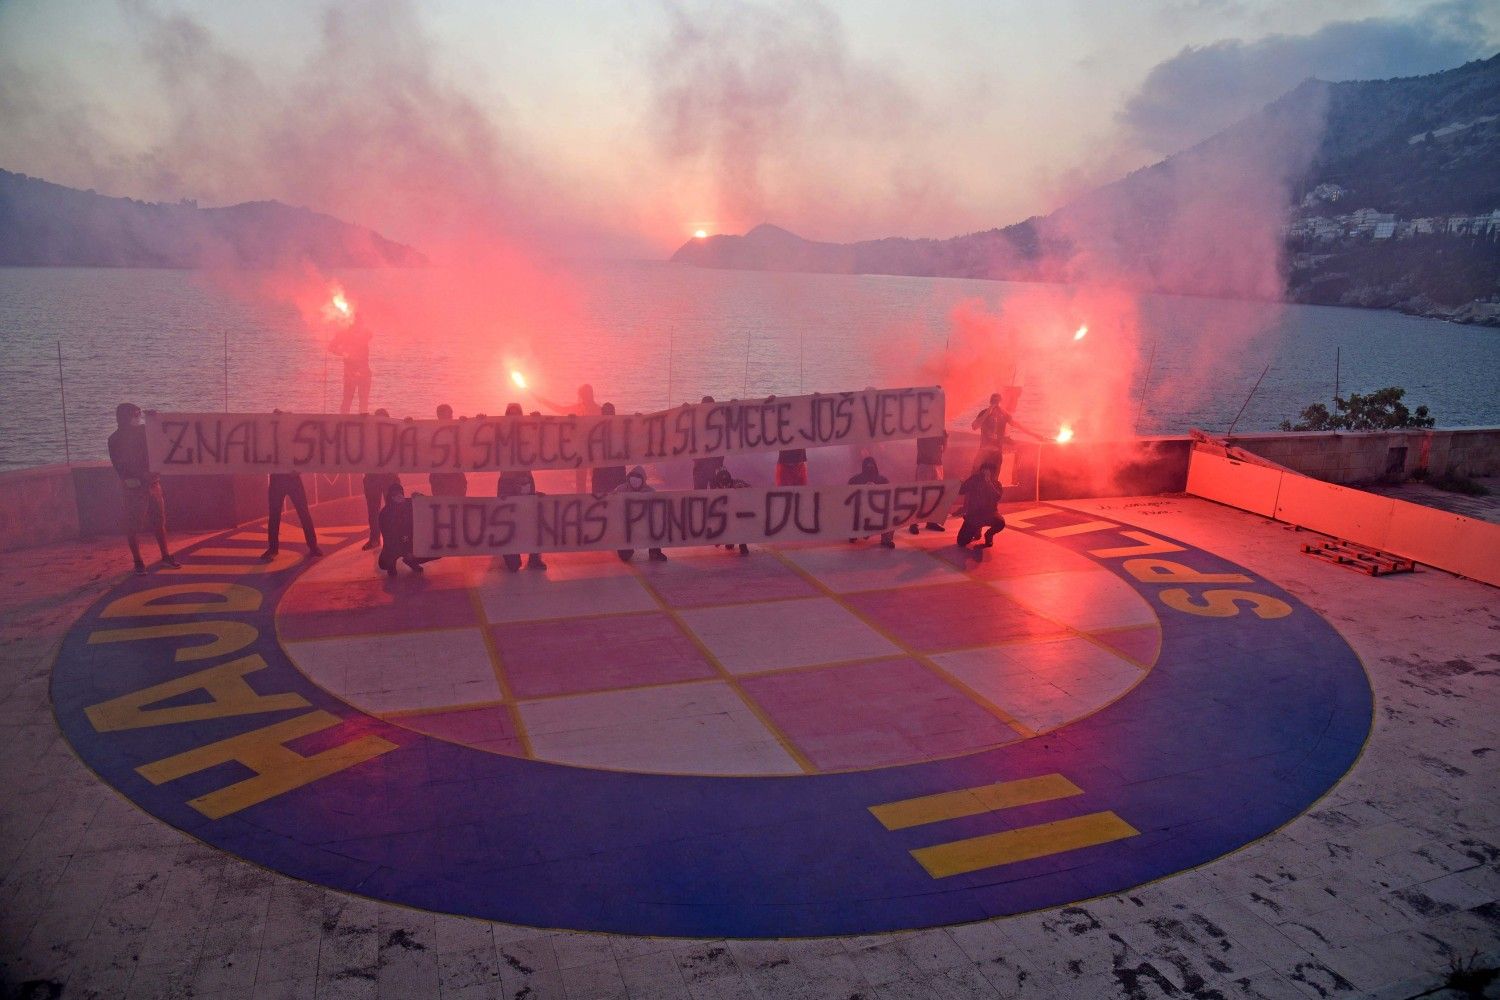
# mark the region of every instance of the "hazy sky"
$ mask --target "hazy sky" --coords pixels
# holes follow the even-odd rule
[[[1314,75],[1331,80],[1421,74],[1492,54],[1500,45],[1500,1],[1465,0],[1433,4],[1361,0],[1136,0],[1128,3],[1069,0],[824,0],[817,2],[562,3],[557,0],[364,0],[334,4],[262,0],[252,3],[83,0],[0,0],[0,167],[115,194],[219,203],[274,197],[343,215],[417,239],[436,199],[447,193],[494,224],[569,247],[588,240],[613,252],[660,255],[700,228],[735,233],[767,220],[814,238],[845,240],[888,235],[945,236],[1003,225],[1049,210],[1073,193],[1189,145]]]

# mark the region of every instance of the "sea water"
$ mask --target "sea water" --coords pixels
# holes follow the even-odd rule
[[[437,402],[450,402],[459,413],[498,412],[517,394],[506,378],[506,356],[530,338],[549,339],[547,371],[526,373],[542,397],[567,402],[582,381],[624,413],[660,409],[711,394],[721,399],[922,383],[919,361],[944,348],[955,303],[979,298],[994,307],[1021,287],[1011,283],[935,278],[718,271],[652,263],[599,263],[570,267],[571,318],[564,329],[518,331],[501,311],[481,348],[436,328],[374,338],[372,404],[399,416],[430,416]],[[164,409],[319,412],[339,406],[339,364],[290,307],[232,293],[210,276],[186,271],[141,269],[0,268],[0,469],[101,459],[117,401]],[[1427,404],[1443,426],[1500,425],[1500,331],[1376,311],[1147,296],[1141,302],[1142,331],[1131,413],[1120,414],[1121,433],[1182,433],[1194,425],[1223,433],[1246,402],[1238,431],[1269,430],[1313,401],[1331,401],[1336,370],[1341,393],[1402,385],[1409,405]],[[436,281],[431,271],[369,271],[338,274],[355,299],[395,288],[418,294]],[[1044,411],[1049,388],[1043,372],[1030,373],[1020,415]],[[980,401],[952,400],[952,417]],[[541,404],[522,395],[527,410]]]

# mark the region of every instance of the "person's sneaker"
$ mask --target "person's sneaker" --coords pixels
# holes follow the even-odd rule
[[[169,554],[162,557],[162,563],[164,567],[172,569],[181,569],[181,564],[171,555]]]
[[[926,530],[936,532],[946,532],[946,525],[930,522],[926,526]]]
[[[622,551],[616,553],[622,562],[628,562],[632,561],[634,553]]]
[[[362,551],[370,551],[379,548],[378,543],[373,540],[368,540],[362,547]]]
[[[314,558],[323,556],[324,554],[323,550],[319,547],[314,547],[310,548],[307,554],[307,558]]]
[[[259,557],[259,561],[263,563],[268,563],[274,560],[278,554],[278,550],[267,548]]]
[[[143,562],[138,562],[134,564],[134,573],[138,576],[143,576],[147,575],[147,568]]]
[[[543,559],[539,556],[533,556],[528,558],[526,565],[528,570],[546,570],[547,566]]]
[[[740,556],[747,556],[751,553],[747,544],[741,543],[738,547]]]
[[[659,550],[651,550],[649,554],[649,559],[653,561],[667,561],[668,559],[665,553]]]
[[[421,574],[425,571],[422,566],[414,557],[409,556],[402,559],[412,572]]]
[[[908,530],[910,534],[914,535],[918,534],[920,530],[919,525],[914,522],[910,525]]]
[[[892,549],[896,548],[893,540],[889,539],[882,539],[880,543],[881,547]]]

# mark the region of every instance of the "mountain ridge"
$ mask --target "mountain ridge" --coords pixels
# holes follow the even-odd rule
[[[1500,207],[1500,54],[1422,77],[1332,83],[1309,78],[1254,115],[1178,153],[1095,189],[1049,213],[1004,226],[939,240],[893,237],[849,243],[805,241],[781,228],[775,242],[751,233],[687,241],[669,259],[698,266],[1044,281],[1081,281],[1126,277],[1139,290],[1384,308],[1500,326],[1500,215],[1486,216]],[[1169,260],[1170,226],[1192,194],[1182,188],[1227,174],[1229,183],[1253,183],[1223,166],[1260,155],[1266,178],[1284,184],[1291,193],[1278,227],[1278,274],[1237,274],[1229,253],[1195,262],[1188,253]],[[1329,205],[1313,193],[1332,192],[1341,212],[1325,219]],[[1268,146],[1284,155],[1285,163],[1265,156]],[[1219,195],[1232,212],[1236,205],[1232,193]]]
[[[181,268],[229,267],[266,268],[304,261],[320,267],[405,267],[426,265],[427,259],[420,252],[367,228],[318,212],[273,201],[251,201],[228,206],[201,208],[194,202],[161,203],[104,195],[0,169],[0,266],[170,267]]]

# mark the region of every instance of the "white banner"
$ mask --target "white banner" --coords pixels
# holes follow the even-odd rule
[[[958,481],[878,485],[766,488],[669,492],[656,492],[484,498],[413,497],[415,556],[478,555],[655,548],[855,538],[895,530],[915,522],[942,521],[957,499]]]
[[[649,414],[606,416],[484,416],[449,421],[299,414],[146,413],[146,431],[152,469],[158,473],[377,472],[411,473],[543,470],[636,464],[770,451],[871,443],[940,435],[944,425],[944,396],[940,387],[864,391],[689,405]]]

